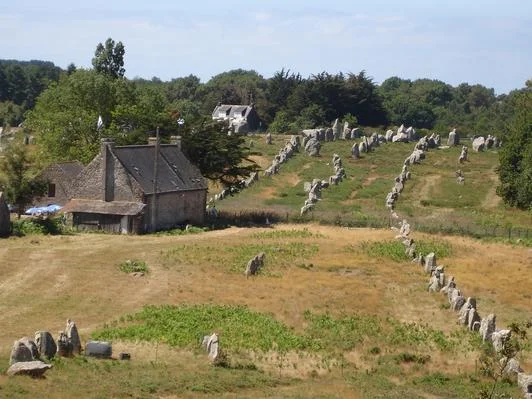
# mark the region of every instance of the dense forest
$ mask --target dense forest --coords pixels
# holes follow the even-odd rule
[[[497,96],[493,89],[478,85],[461,84],[455,87],[438,80],[421,79],[413,80],[390,77],[379,85],[365,72],[332,74],[321,72],[306,78],[297,73],[282,69],[269,78],[265,78],[253,70],[238,69],[218,74],[205,83],[193,75],[173,79],[165,82],[155,77],[150,80],[137,78],[127,81],[128,91],[135,92],[145,111],[153,113],[140,118],[146,121],[126,121],[143,128],[153,128],[154,113],[168,112],[191,122],[209,116],[218,102],[233,104],[247,104],[254,102],[262,122],[263,129],[282,133],[329,124],[337,117],[365,126],[411,125],[417,128],[435,129],[443,133],[453,126],[468,134],[503,134],[512,115],[513,103],[519,90]],[[0,60],[0,126],[16,126],[24,120],[26,111],[33,109],[38,96],[53,82],[59,82],[61,76],[70,76],[75,70],[73,64],[65,71],[50,62],[40,61],[28,61]]]
[[[23,121],[25,112],[34,107],[37,98],[43,90],[47,88],[50,83],[59,79],[60,74],[65,72],[51,62],[33,60],[31,61],[0,60],[0,126],[15,126],[19,124]]]

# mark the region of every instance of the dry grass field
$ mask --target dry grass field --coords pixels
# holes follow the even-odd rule
[[[426,292],[427,276],[414,264],[367,253],[363,245],[392,242],[395,232],[386,230],[283,224],[268,228],[233,228],[178,236],[168,235],[122,236],[99,234],[13,237],[0,242],[0,371],[6,371],[12,341],[45,328],[55,335],[70,317],[78,323],[83,341],[111,327],[122,328],[128,324],[124,316],[141,311],[145,305],[167,305],[244,306],[250,311],[269,318],[306,345],[281,351],[274,347],[263,351],[231,347],[235,333],[230,324],[218,330],[234,367],[214,368],[196,345],[172,345],[169,336],[180,332],[169,326],[168,337],[155,337],[149,342],[134,340],[114,340],[114,352],[131,352],[131,362],[103,361],[82,358],[58,360],[42,381],[21,377],[9,378],[0,372],[0,397],[100,398],[115,397],[179,397],[400,398],[471,398],[486,381],[476,371],[478,354],[470,334],[456,324],[456,315],[447,309],[445,296]],[[529,248],[498,243],[486,243],[463,237],[426,235],[415,231],[417,241],[443,242],[450,253],[439,260],[466,296],[477,296],[480,316],[495,312],[499,328],[532,317],[531,285],[532,253]],[[266,254],[266,263],[262,274],[247,279],[243,274],[247,259],[262,249]],[[128,259],[144,260],[150,269],[144,277],[132,277],[119,270],[118,264]],[[191,330],[193,336],[209,333],[196,325],[178,327]],[[518,398],[516,387],[503,384],[500,389]],[[522,364],[526,370],[532,370],[532,359],[525,352]],[[263,336],[239,337],[252,344]],[[361,337],[352,346],[350,333]]]

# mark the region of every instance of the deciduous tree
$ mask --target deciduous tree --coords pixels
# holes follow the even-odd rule
[[[92,60],[92,64],[95,70],[99,73],[103,73],[115,78],[123,77],[125,73],[124,62],[125,48],[121,41],[115,43],[114,39],[108,38],[104,44],[100,43],[97,45],[94,58]]]
[[[27,205],[31,204],[34,197],[44,194],[46,187],[46,183],[35,178],[35,171],[32,167],[32,161],[30,155],[28,154],[27,147],[18,141],[12,141],[6,148],[0,161],[0,171],[2,171],[2,175],[0,175],[0,191],[7,192],[7,197],[9,202],[16,205],[18,217],[23,213]]]

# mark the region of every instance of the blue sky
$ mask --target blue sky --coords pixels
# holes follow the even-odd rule
[[[277,0],[173,1],[167,0],[137,1],[92,0],[87,2],[28,0],[0,0],[0,58],[26,60],[34,59],[49,60],[64,68],[72,62],[81,67],[90,67],[96,45],[109,37],[124,43],[126,51],[125,64],[126,76],[149,78],[156,76],[164,80],[193,74],[205,81],[219,73],[238,68],[253,69],[267,78],[282,68],[301,73],[304,77],[321,72],[358,72],[364,69],[378,84],[392,75],[411,79],[424,78],[438,79],[454,85],[464,82],[492,87],[498,95],[524,86],[526,80],[532,78],[532,1],[520,0],[470,0],[425,1],[411,0],[396,1],[372,0],[362,2],[355,0]]]

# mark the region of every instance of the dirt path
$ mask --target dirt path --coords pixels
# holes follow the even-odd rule
[[[488,191],[485,198],[481,204],[481,208],[485,209],[488,208],[494,208],[498,206],[501,202],[501,198],[496,193],[496,188],[499,183],[499,179],[496,170],[496,166],[489,171],[488,178],[492,181],[492,185]]]
[[[419,191],[419,204],[421,207],[421,201],[430,199],[430,193],[432,188],[436,186],[439,182],[441,180],[441,176],[439,175],[429,175],[424,179],[424,183],[420,190]]]

